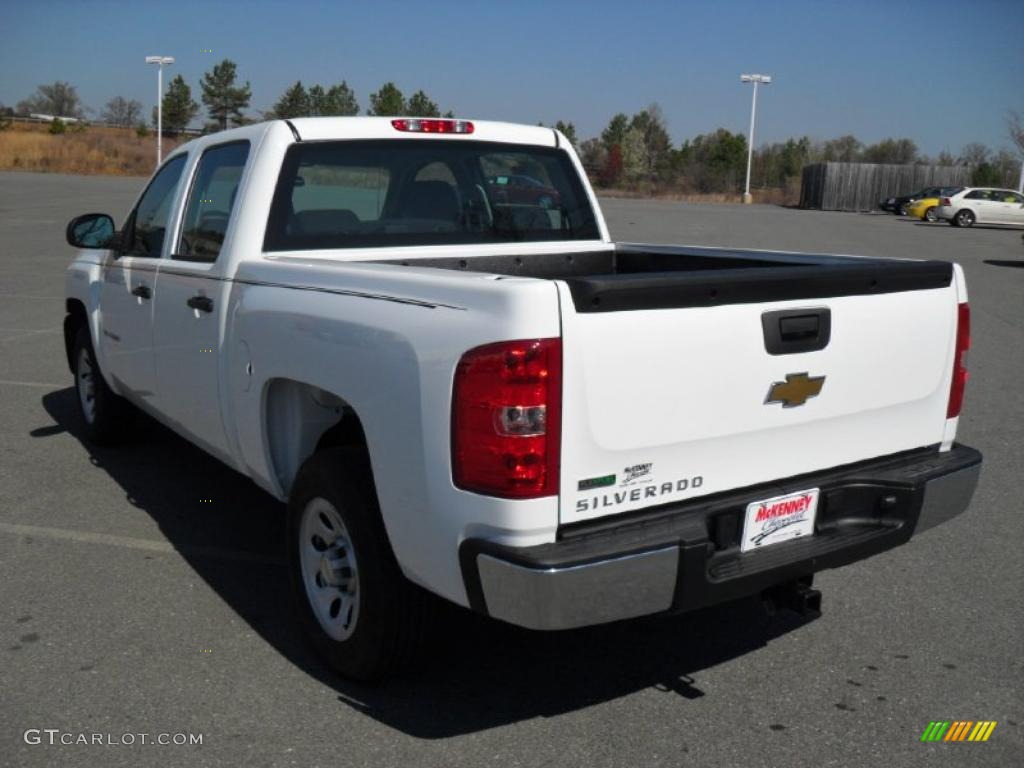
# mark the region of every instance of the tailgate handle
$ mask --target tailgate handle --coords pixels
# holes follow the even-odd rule
[[[809,308],[766,312],[762,314],[762,325],[766,351],[772,355],[777,355],[816,351],[825,348],[830,341],[831,321],[830,308]]]
[[[780,335],[783,342],[794,342],[811,338],[817,338],[820,327],[820,318],[815,314],[790,317],[783,317],[779,319]]]

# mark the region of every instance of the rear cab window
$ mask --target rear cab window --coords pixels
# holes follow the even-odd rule
[[[207,148],[200,157],[186,205],[178,247],[172,255],[174,259],[198,262],[215,262],[224,242],[250,148],[249,141],[237,141]]]
[[[286,154],[272,204],[264,246],[269,251],[529,241],[600,240],[595,214],[569,156],[562,150],[538,146],[436,139],[422,140],[308,141],[291,146]]]

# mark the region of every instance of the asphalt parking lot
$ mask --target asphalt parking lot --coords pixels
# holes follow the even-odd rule
[[[967,272],[972,312],[971,378],[959,438],[986,454],[981,484],[969,512],[898,549],[816,578],[825,600],[822,618],[766,617],[754,600],[678,617],[646,619],[567,633],[533,634],[452,609],[438,625],[435,645],[412,676],[372,689],[334,678],[307,649],[292,621],[285,583],[282,508],[244,479],[159,426],[129,447],[102,450],[83,443],[62,344],[63,272],[72,254],[62,237],[73,214],[107,210],[120,221],[142,182],[136,180],[0,173],[0,765],[124,765],[664,766],[1020,765],[1024,716],[1024,517],[1020,489],[1024,465],[1024,252],[1020,231],[928,225],[890,216],[622,200],[603,202],[616,239],[959,260]],[[202,746],[26,744],[28,728],[78,733],[202,733]],[[920,744],[926,724],[939,720],[998,720],[989,742]]]

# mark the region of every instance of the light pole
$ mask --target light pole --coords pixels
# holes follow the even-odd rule
[[[766,85],[772,83],[772,77],[768,75],[758,74],[741,74],[740,78],[741,82],[753,82],[753,89],[752,106],[748,145],[748,154],[746,174],[745,190],[743,198],[743,203],[748,204],[752,202],[752,197],[750,191],[750,181],[754,135],[757,97],[757,91],[760,84]]]
[[[158,64],[158,75],[157,124],[157,166],[159,166],[162,160],[162,70],[165,65],[173,64],[175,61],[174,57],[164,56],[147,56],[144,61],[149,64]]]

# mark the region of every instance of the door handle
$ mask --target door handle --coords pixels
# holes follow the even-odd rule
[[[205,296],[198,295],[190,298],[186,301],[187,306],[193,309],[209,313],[213,311],[214,304],[212,299]]]
[[[131,290],[132,295],[145,299],[150,299],[152,295],[151,289],[147,286],[143,284],[139,284]]]

